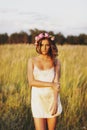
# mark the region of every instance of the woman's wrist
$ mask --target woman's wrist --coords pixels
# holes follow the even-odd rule
[[[53,87],[54,91],[57,91],[57,94],[60,90],[60,83],[58,82],[53,82],[52,85],[52,89]]]

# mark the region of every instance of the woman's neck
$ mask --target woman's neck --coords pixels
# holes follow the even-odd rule
[[[40,58],[44,60],[52,60],[52,58],[50,56],[46,55],[39,55],[39,59]]]

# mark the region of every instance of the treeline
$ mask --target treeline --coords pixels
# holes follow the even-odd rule
[[[23,43],[30,44],[34,43],[34,40],[35,36],[42,32],[47,32],[47,31],[44,30],[32,29],[30,31],[29,29],[29,34],[23,31],[22,31],[18,33],[17,32],[13,33],[12,33],[9,37],[7,33],[1,34],[0,35],[0,44],[15,44],[13,43],[17,44],[20,43],[25,44]],[[68,44],[77,45],[77,44],[80,45],[78,44],[83,45],[87,45],[87,34],[81,34],[78,36],[68,35],[67,37],[63,37],[65,36],[61,33],[60,32],[55,34],[53,31],[48,31],[49,35],[50,34],[55,36],[55,42],[60,45]]]

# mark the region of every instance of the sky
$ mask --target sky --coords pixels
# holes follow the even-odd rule
[[[47,31],[54,31],[52,32],[57,33],[61,32],[61,33],[66,36],[69,35],[78,35],[83,33],[87,34],[87,0],[0,0],[0,33],[8,33],[9,35],[15,32],[25,31],[25,32],[29,33],[29,30],[37,28],[38,29],[43,29]]]

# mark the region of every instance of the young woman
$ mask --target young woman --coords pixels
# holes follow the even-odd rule
[[[29,85],[32,89],[31,94],[31,107],[34,120],[35,128],[37,130],[55,130],[56,125],[57,121],[57,117],[62,111],[62,106],[61,104],[59,91],[60,89],[60,85],[59,81],[60,77],[60,71],[61,67],[60,62],[56,57],[58,52],[58,50],[56,46],[54,41],[54,37],[50,35],[47,33],[42,33],[35,37],[35,40],[36,50],[39,54],[39,55],[35,57],[29,59],[28,64],[28,75]]]

